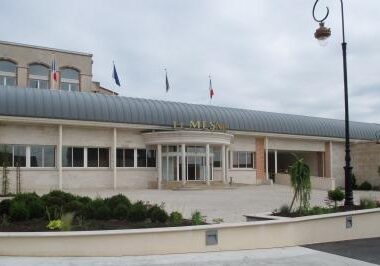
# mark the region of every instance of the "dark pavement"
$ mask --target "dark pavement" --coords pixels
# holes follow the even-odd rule
[[[369,239],[363,239],[347,241],[335,242],[319,244],[308,245],[304,246],[304,247],[324,252],[337,255],[359,260],[366,262],[373,263],[380,265],[380,238],[371,238]]]

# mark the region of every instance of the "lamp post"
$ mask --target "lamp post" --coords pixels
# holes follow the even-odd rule
[[[347,44],[345,38],[344,10],[343,1],[344,0],[340,0],[341,6],[342,39],[343,65],[344,87],[345,114],[345,164],[344,168],[345,174],[345,206],[353,206],[353,199],[352,180],[351,176],[352,170],[351,163],[350,146],[349,116],[348,97],[347,67],[347,61],[346,56]],[[324,22],[329,15],[329,9],[330,8],[326,7],[327,11],[325,16],[321,19],[317,19],[315,15],[315,9],[317,4],[320,0],[316,0],[313,7],[313,17],[315,21],[319,23],[320,27],[316,31],[314,35],[317,40],[321,41],[326,40],[331,34],[331,29],[324,26]]]

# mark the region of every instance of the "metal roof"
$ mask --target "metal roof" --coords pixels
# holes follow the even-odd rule
[[[136,98],[124,97],[82,92],[69,92],[53,90],[33,89],[24,89],[0,86],[0,116],[10,116],[90,121],[124,123],[165,126],[172,126],[174,121],[187,123],[191,120],[216,121],[226,124],[230,130],[313,136],[340,138],[344,138],[344,121],[340,120],[258,111],[242,109],[174,102]],[[380,124],[376,124],[356,122],[350,122],[351,139],[374,140],[380,129]]]

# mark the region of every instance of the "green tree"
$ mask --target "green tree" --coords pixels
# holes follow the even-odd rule
[[[7,145],[0,145],[0,166],[2,169],[2,193],[3,195],[7,195],[8,194],[9,184],[9,175],[8,177],[9,172],[8,167],[10,166],[9,153]]]
[[[297,159],[293,164],[292,164],[290,168],[290,172],[291,184],[294,190],[294,194],[292,202],[290,206],[290,210],[292,210],[295,201],[298,200],[299,204],[299,211],[308,209],[309,205],[311,191],[310,170],[309,166],[303,162],[303,159]]]

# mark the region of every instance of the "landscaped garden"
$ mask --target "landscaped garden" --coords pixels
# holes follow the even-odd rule
[[[310,204],[311,193],[312,189],[311,190],[310,170],[308,165],[304,163],[302,159],[297,159],[296,161],[289,169],[291,179],[291,183],[294,193],[292,201],[290,205],[284,205],[273,211],[272,215],[276,216],[291,217],[295,217],[324,214],[358,210],[376,208],[380,207],[380,202],[370,198],[361,198],[359,205],[348,206],[340,205],[340,204],[345,198],[345,194],[341,188],[337,188],[333,190],[328,191],[327,196],[325,201],[326,205],[325,207],[317,206],[311,207]],[[362,190],[370,190],[374,187],[367,182],[363,182],[358,188]],[[353,186],[356,189],[356,181],[354,176],[352,176]],[[294,205],[298,202],[298,206]]]
[[[23,193],[17,194],[13,199],[5,199],[0,202],[0,231],[8,232],[21,231],[19,232],[34,231],[68,231],[125,229],[146,228],[176,226],[184,226],[205,224],[204,217],[197,211],[193,213],[191,219],[184,219],[181,213],[175,211],[168,214],[164,208],[164,204],[159,205],[146,202],[138,201],[133,203],[125,196],[121,194],[104,199],[100,198],[92,199],[88,197],[78,196],[65,192],[56,190],[44,195],[40,197],[35,193]]]

